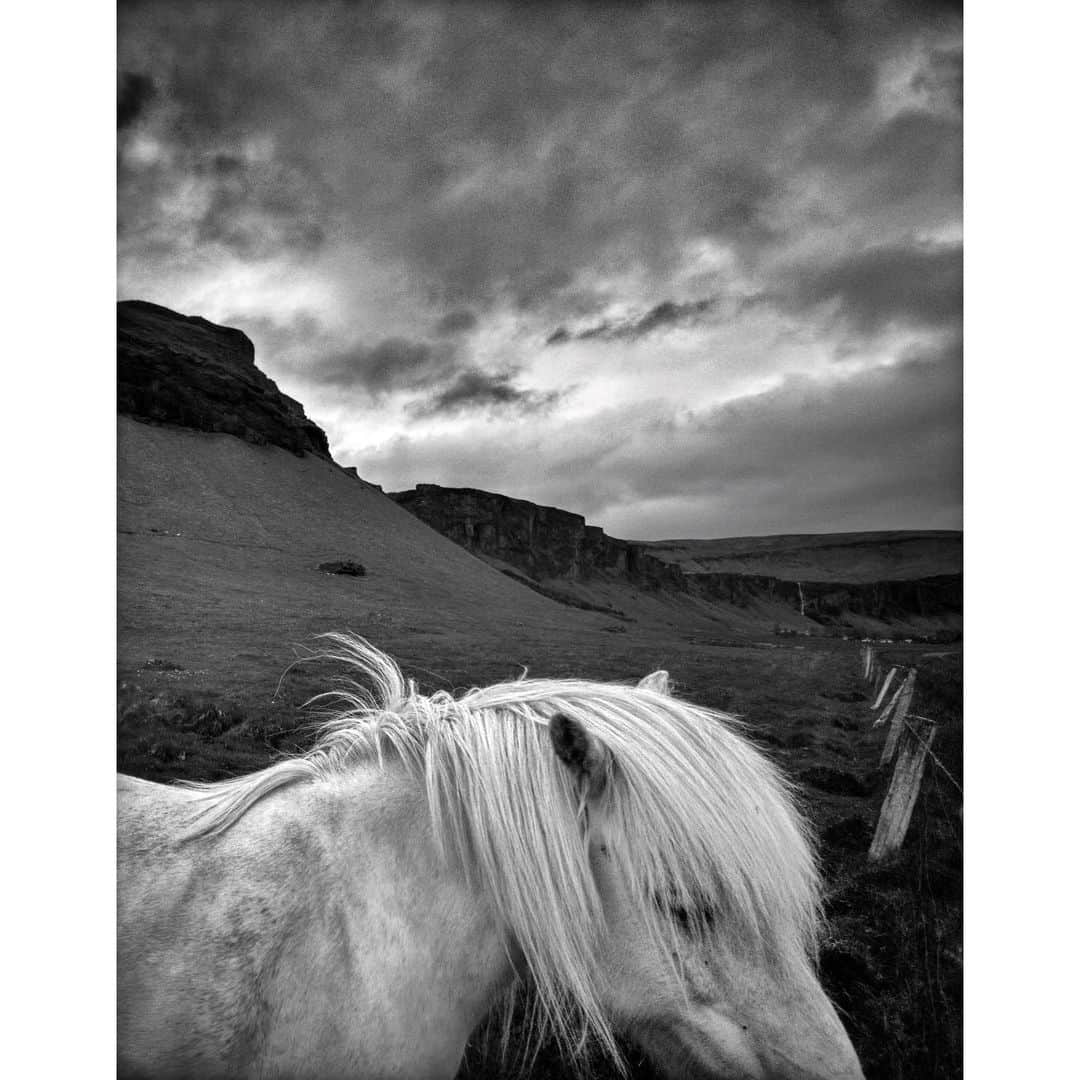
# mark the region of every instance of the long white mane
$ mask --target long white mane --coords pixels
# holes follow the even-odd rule
[[[313,750],[244,778],[194,786],[202,793],[203,812],[189,838],[226,830],[259,799],[288,784],[341,773],[361,761],[396,759],[425,787],[436,842],[447,859],[457,859],[488,896],[528,962],[542,1016],[560,1038],[572,1044],[588,1030],[614,1051],[614,1038],[599,1002],[595,956],[604,916],[588,857],[589,814],[571,771],[555,756],[546,727],[559,712],[577,722],[609,749],[614,765],[594,811],[603,816],[608,847],[641,905],[650,931],[677,955],[681,946],[672,913],[676,911],[690,940],[715,935],[737,950],[757,952],[784,971],[814,963],[820,922],[820,880],[807,827],[781,774],[740,733],[733,718],[646,688],[570,679],[521,679],[453,696],[443,691],[424,697],[389,657],[358,637],[328,634],[336,649],[328,655],[348,664],[372,689],[353,681],[329,694],[341,708],[322,728]]]

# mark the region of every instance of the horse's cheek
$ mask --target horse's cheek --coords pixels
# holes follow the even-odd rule
[[[684,996],[670,964],[658,951],[641,926],[629,919],[609,928],[600,953],[600,966],[603,976],[606,1004],[611,1013],[624,1025],[666,1016],[678,1007]]]

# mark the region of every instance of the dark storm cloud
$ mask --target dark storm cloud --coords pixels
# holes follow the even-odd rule
[[[486,406],[514,407],[526,412],[552,404],[558,395],[543,395],[516,387],[517,368],[489,374],[470,364],[466,354],[453,342],[390,338],[373,343],[362,341],[343,342],[313,314],[302,311],[286,319],[241,315],[224,318],[222,323],[243,329],[255,344],[257,363],[271,374],[288,380],[310,393],[329,390],[335,399],[351,399],[356,392],[379,402],[391,395],[426,396],[407,407],[411,415],[420,417],[459,412]]]
[[[563,395],[558,392],[541,393],[519,387],[515,383],[518,372],[514,370],[491,372],[471,368],[461,372],[445,389],[412,407],[409,412],[418,417],[453,414],[490,408],[502,412],[535,413],[551,408]]]
[[[273,317],[243,313],[232,313],[225,315],[219,320],[222,325],[235,327],[246,333],[254,344],[256,364],[274,378],[288,379],[302,397],[306,388],[304,384],[321,384],[319,368],[322,360],[327,356],[337,358],[348,352],[343,342],[312,312],[301,310],[288,317]]]
[[[708,298],[697,301],[680,303],[668,300],[661,302],[641,316],[617,321],[606,320],[573,332],[561,326],[547,338],[546,345],[555,345],[577,340],[634,340],[644,337],[657,330],[694,322],[700,316],[717,305],[716,298]]]
[[[528,311],[553,306],[580,290],[579,277],[598,268],[638,265],[657,283],[671,278],[690,239],[714,238],[750,268],[786,242],[792,225],[781,212],[793,189],[793,172],[826,130],[842,129],[872,101],[879,60],[921,33],[920,24],[892,5],[763,3],[660,5],[475,5],[201,4],[177,2],[125,8],[120,11],[120,60],[128,69],[146,71],[161,88],[157,135],[172,152],[151,185],[133,164],[121,175],[121,195],[134,219],[186,213],[176,196],[200,161],[253,137],[273,135],[276,167],[294,171],[315,205],[308,205],[291,182],[274,198],[258,185],[224,185],[193,236],[224,243],[243,258],[264,258],[269,250],[309,250],[338,223],[341,243],[361,246],[369,257],[404,261],[435,302],[481,310],[504,299]],[[838,145],[825,165],[844,171],[844,154],[870,154],[874,191],[910,189],[933,145],[908,159],[909,138],[893,137],[874,147]],[[260,245],[253,222],[267,220],[275,241]],[[957,142],[955,129],[947,126],[920,136]],[[174,221],[175,251],[192,235]],[[302,220],[290,231],[280,221],[290,213]]]
[[[929,95],[932,99],[941,98],[957,112],[963,108],[963,58],[961,49],[938,49],[930,50],[925,68],[917,73],[912,79],[912,88]]]
[[[756,294],[725,301],[726,313],[730,318],[748,308],[771,304],[796,314],[834,300],[843,319],[861,333],[874,333],[895,322],[918,327],[945,327],[958,323],[962,316],[963,246],[958,245],[890,245],[869,249],[829,263],[791,268],[778,274],[769,287]],[[640,316],[614,320],[607,319],[573,330],[561,325],[545,341],[549,346],[576,341],[633,341],[663,329],[691,325],[722,304],[719,296],[690,302],[664,301]]]
[[[477,317],[475,313],[466,309],[459,309],[448,313],[439,320],[436,326],[436,334],[451,336],[466,332],[474,328],[477,322]]]
[[[458,364],[457,353],[450,347],[391,337],[372,346],[357,345],[323,356],[302,373],[313,384],[343,390],[361,389],[375,398],[393,392],[414,390],[441,383],[453,378]]]
[[[860,333],[873,333],[893,323],[927,327],[945,327],[959,323],[962,315],[963,285],[963,246],[957,245],[886,246],[869,249],[824,266],[802,268],[791,273],[779,303],[798,312],[834,300],[843,319]]]
[[[146,75],[138,72],[125,71],[120,73],[117,100],[117,129],[123,130],[131,126],[154,97],[155,91],[153,80]]]
[[[876,368],[847,379],[825,384],[803,376],[790,376],[775,390],[731,402],[690,421],[683,435],[698,451],[675,461],[659,462],[639,480],[643,495],[666,491],[697,493],[760,481],[771,487],[779,482],[788,499],[797,498],[792,479],[813,476],[814,499],[826,488],[841,489],[864,481],[868,467],[879,485],[887,476],[890,482],[911,491],[913,479],[928,480],[920,444],[946,437],[951,449],[957,446],[961,393],[957,346],[951,339],[946,346],[907,357],[890,367]],[[937,464],[943,471],[931,486],[951,486],[958,496],[959,460],[942,455]]]
[[[283,161],[250,162],[234,154],[218,153],[194,164],[193,174],[205,182],[205,208],[194,222],[198,243],[218,243],[242,258],[255,259],[266,258],[283,250],[309,254],[321,247],[326,236],[318,196],[318,186],[304,169]]]
[[[861,184],[859,208],[890,207],[918,197],[925,200],[933,196],[938,205],[947,208],[954,221],[958,220],[962,173],[962,148],[959,137],[960,128],[958,119],[913,110],[900,113],[877,131],[866,144],[853,148],[839,168]]]
[[[166,258],[181,258],[193,251],[219,248],[245,260],[263,260],[288,252],[304,257],[320,250],[331,224],[323,181],[302,162],[271,155],[247,156],[218,146],[195,150],[171,149],[168,165],[132,163],[133,151],[121,152],[120,184],[128,195],[138,194],[120,201],[119,236],[122,249],[133,242]]]
[[[240,313],[226,315],[220,320],[222,325],[241,329],[251,338],[255,345],[257,359],[261,363],[268,355],[275,358],[294,349],[328,348],[330,338],[327,329],[312,312],[300,311],[285,319]]]
[[[772,512],[778,521],[793,510],[802,518],[815,507],[822,523],[839,513],[875,510],[902,491],[935,508],[960,506],[960,443],[961,377],[957,344],[951,339],[939,348],[906,357],[890,367],[873,369],[849,378],[824,383],[802,376],[789,377],[773,391],[733,401],[705,413],[682,415],[673,412],[619,425],[621,440],[588,468],[589,450],[568,466],[571,475],[586,477],[577,498],[598,514],[615,502],[644,502],[661,497],[705,504],[734,498],[762,521]]]

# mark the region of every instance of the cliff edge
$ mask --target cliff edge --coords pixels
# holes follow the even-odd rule
[[[872,533],[651,542],[621,540],[607,535],[601,527],[588,525],[582,515],[487,491],[422,484],[411,490],[390,493],[390,497],[448,538],[501,568],[512,567],[538,582],[567,602],[567,595],[596,600],[598,587],[614,586],[722,606],[727,611],[757,612],[756,618],[802,627],[851,628],[874,633],[888,625],[904,625],[906,633],[957,633],[962,623],[962,534],[943,532]],[[624,607],[627,600],[608,597],[608,602]]]
[[[141,421],[230,434],[257,445],[274,445],[298,454],[309,453],[332,461],[325,433],[306,416],[300,403],[281,392],[273,381],[255,366],[253,342],[241,331],[178,313],[147,301],[129,300],[117,304],[117,412]]]
[[[542,506],[500,494],[469,488],[449,488],[433,484],[419,484],[412,490],[388,493],[390,497],[444,535],[478,555],[491,557],[518,569],[537,581],[560,579],[579,583],[595,579],[622,580],[641,586],[686,591],[686,581],[682,569],[648,553],[642,545],[610,537],[600,527],[588,525],[581,515],[553,507]]]

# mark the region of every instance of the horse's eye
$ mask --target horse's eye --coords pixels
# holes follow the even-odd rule
[[[683,934],[703,933],[714,928],[714,912],[704,900],[699,902],[689,909],[680,903],[673,897],[656,893],[653,898],[654,905],[672,920]]]
[[[691,916],[687,909],[681,906],[678,906],[667,909],[670,915],[683,931],[688,931],[691,923]]]

